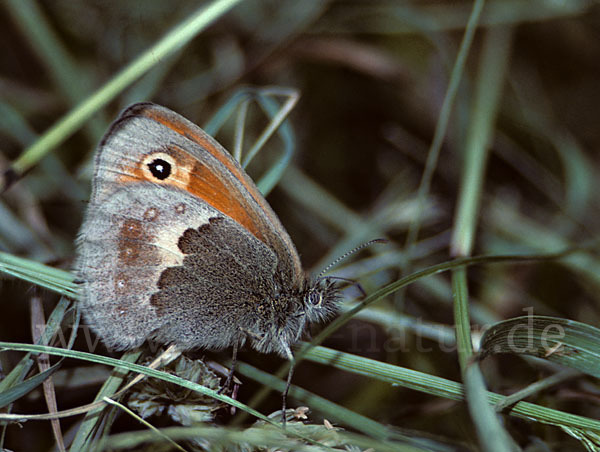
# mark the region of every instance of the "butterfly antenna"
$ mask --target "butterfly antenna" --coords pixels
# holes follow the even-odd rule
[[[336,259],[332,262],[319,273],[317,279],[322,279],[324,274],[328,272],[332,268],[337,265],[337,264],[351,255],[375,243],[387,243],[389,240],[382,238],[377,238],[379,239],[374,239],[364,243],[349,251],[345,253]],[[344,279],[342,278],[335,278],[338,279]]]

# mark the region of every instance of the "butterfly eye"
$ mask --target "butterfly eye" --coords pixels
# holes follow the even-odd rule
[[[160,158],[155,158],[152,162],[148,163],[148,167],[151,173],[156,179],[160,180],[164,180],[170,176],[172,171],[171,164],[165,160]]]
[[[322,293],[319,291],[310,291],[307,297],[308,299],[308,303],[309,303],[314,306],[318,306],[322,303],[323,299]]]

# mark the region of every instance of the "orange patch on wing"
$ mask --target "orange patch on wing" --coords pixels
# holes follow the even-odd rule
[[[248,213],[248,210],[240,200],[241,195],[237,190],[235,191],[228,187],[207,167],[200,162],[196,162],[192,171],[187,190],[196,196],[202,199],[216,209],[232,218],[258,238],[264,240],[259,227]]]
[[[169,149],[162,149],[156,153],[164,152],[172,157],[175,164],[171,175],[163,181],[155,179],[147,167],[145,158],[139,161],[137,167],[120,167],[122,174],[118,179],[123,184],[145,181],[172,186],[188,192],[201,199],[219,211],[235,220],[260,240],[264,241],[264,236],[261,232],[260,225],[250,216],[248,207],[244,203],[242,194],[237,187],[228,186],[208,167],[187,154],[183,150]]]
[[[216,149],[213,143],[204,136],[198,133],[176,118],[171,116],[166,116],[153,109],[146,109],[139,113],[164,125],[177,133],[182,135],[197,143],[201,146],[222,163],[236,178],[246,189],[251,196],[260,204],[262,204],[260,198],[257,198],[254,187],[247,184],[246,180],[240,169],[236,166],[232,164],[231,158]]]

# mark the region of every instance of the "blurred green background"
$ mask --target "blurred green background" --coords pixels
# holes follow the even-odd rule
[[[90,158],[99,139],[121,109],[138,100],[158,102],[203,126],[239,88],[276,85],[297,89],[302,97],[289,118],[296,148],[290,167],[268,199],[295,241],[306,268],[318,270],[355,245],[376,237],[389,237],[390,245],[376,245],[346,261],[334,274],[358,280],[368,293],[414,270],[449,259],[461,187],[466,185],[465,164],[470,147],[480,139],[489,151],[477,191],[481,208],[473,213],[477,226],[471,254],[548,253],[595,239],[600,229],[599,145],[600,67],[600,7],[593,1],[487,0],[465,62],[429,188],[420,203],[417,195],[431,143],[443,119],[444,101],[473,3],[468,1],[244,0],[174,54],[157,60],[151,70],[116,96],[30,170],[0,200],[0,250],[69,270],[75,252],[73,244],[89,194]],[[0,11],[0,168],[6,168],[43,132],[205,3],[184,0],[158,1],[2,1]],[[455,350],[437,340],[451,341],[453,320],[450,278],[445,274],[423,279],[375,306],[389,319],[357,317],[327,341],[327,346],[459,381],[461,377]],[[476,331],[496,321],[525,314],[524,310],[600,325],[600,259],[591,251],[569,261],[474,267],[468,271],[473,323]],[[403,429],[408,436],[429,437],[459,451],[477,449],[477,440],[465,404],[381,383],[304,361],[297,370],[294,383],[375,420]],[[39,292],[49,313],[58,299],[53,293],[32,291],[26,282],[4,279],[1,285],[0,340],[31,343],[29,298]],[[532,402],[596,419],[600,416],[600,391],[595,379],[584,377],[570,380],[528,399]],[[554,371],[511,355],[487,359],[482,367],[490,390],[507,395]],[[529,450],[582,450],[583,446],[558,428],[505,416],[506,427],[516,441]],[[63,372],[56,383],[59,410],[90,402],[107,369],[69,380]],[[7,428],[5,447],[14,450],[49,450],[54,442],[49,424],[32,422]],[[256,176],[284,146],[276,135],[248,170]],[[47,412],[42,395],[35,392],[17,401],[12,410],[21,413]],[[268,121],[260,108],[250,107],[245,133],[255,138]],[[274,372],[282,361],[246,350],[240,359]],[[235,126],[231,120],[216,137],[231,149]],[[245,380],[238,398],[247,402],[259,385]],[[279,409],[280,397],[276,393],[258,409],[265,413]],[[8,373],[20,355],[2,354],[2,372]],[[139,428],[134,420],[121,419],[116,431]],[[412,221],[420,225],[415,242],[406,243]],[[77,424],[77,418],[62,421],[65,431]],[[355,287],[347,290],[348,300],[360,295]],[[223,360],[229,354],[197,354]],[[322,421],[317,411],[310,420]]]

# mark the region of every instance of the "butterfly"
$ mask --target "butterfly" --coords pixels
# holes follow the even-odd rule
[[[340,293],[333,279],[326,277],[312,278],[304,271],[294,244],[278,218],[249,176],[229,153],[199,127],[167,108],[150,103],[137,103],[124,110],[110,127],[96,150],[91,196],[77,240],[76,272],[81,283],[80,305],[86,321],[110,349],[125,350],[141,346],[146,340],[175,345],[182,350],[201,348],[215,350],[233,346],[234,362],[238,349],[246,343],[262,353],[274,352],[293,362],[292,345],[299,340],[307,325],[327,319],[335,313]]]

